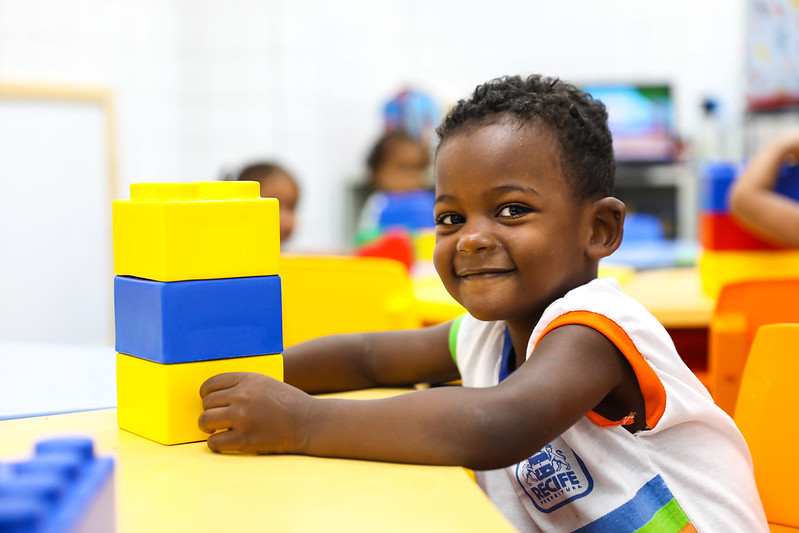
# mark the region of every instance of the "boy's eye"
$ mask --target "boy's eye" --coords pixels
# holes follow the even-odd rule
[[[465,219],[460,215],[452,213],[444,213],[435,220],[438,225],[450,225],[459,224],[463,223]]]
[[[498,215],[500,217],[504,217],[515,218],[523,215],[530,211],[530,209],[520,205],[508,205],[503,207],[500,211]]]

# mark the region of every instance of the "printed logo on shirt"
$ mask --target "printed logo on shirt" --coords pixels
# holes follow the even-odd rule
[[[574,500],[588,495],[593,490],[593,480],[582,461],[576,453],[562,441],[558,440],[564,446],[556,448],[551,444],[546,445],[540,452],[516,465],[516,479],[537,509],[546,513],[551,512]]]

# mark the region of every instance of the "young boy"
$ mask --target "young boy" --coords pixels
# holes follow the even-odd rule
[[[285,351],[285,384],[256,374],[223,374],[209,379],[200,389],[205,404],[199,427],[211,434],[208,446],[217,452],[290,453],[470,467],[486,493],[518,529],[525,531],[631,531],[647,525],[657,531],[762,531],[768,530],[754,482],[750,454],[740,433],[678,356],[666,331],[645,309],[622,293],[614,279],[597,279],[598,262],[620,245],[625,208],[613,193],[614,160],[605,107],[571,85],[555,79],[533,76],[500,78],[479,86],[469,100],[459,102],[438,129],[440,140],[435,163],[437,239],[433,262],[447,289],[470,313],[452,322],[419,330],[335,336],[311,341]],[[430,388],[382,400],[360,401],[314,398],[307,393],[452,380],[461,377],[464,386]]]
[[[386,212],[391,210],[391,198],[417,198],[421,204],[433,205],[433,193],[428,190],[426,173],[430,163],[429,149],[403,130],[394,130],[381,136],[370,151],[366,161],[369,173],[369,184],[372,190],[365,202],[358,217],[355,242],[371,239],[377,233],[385,229],[383,225]],[[409,213],[406,219],[410,230],[418,229],[415,224],[413,213]]]

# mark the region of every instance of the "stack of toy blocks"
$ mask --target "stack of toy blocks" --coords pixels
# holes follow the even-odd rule
[[[91,439],[76,437],[44,439],[36,444],[34,456],[29,459],[0,464],[0,531],[18,533],[66,533],[111,532],[116,530],[114,459],[95,456]]]
[[[278,202],[274,199],[260,198],[258,182],[198,182],[190,183],[140,183],[131,185],[131,199],[113,202],[114,294],[117,365],[117,402],[119,427],[165,445],[193,442],[208,438],[197,426],[202,407],[199,389],[205,380],[219,373],[243,371],[260,373],[282,380],[282,324]]]
[[[705,167],[701,177],[700,243],[703,249],[699,263],[703,288],[708,295],[716,298],[723,284],[752,279],[769,279],[791,277],[799,277],[799,252],[764,240],[740,225],[730,214],[729,203],[729,190],[740,170],[739,166],[729,163],[713,163]],[[775,190],[784,195],[799,200],[799,167],[783,166]]]

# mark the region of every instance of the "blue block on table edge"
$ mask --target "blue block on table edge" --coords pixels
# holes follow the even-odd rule
[[[279,353],[283,352],[281,284],[279,276],[271,276],[164,282],[119,275],[114,279],[116,347],[117,352],[164,364],[173,364],[258,355]]]
[[[80,437],[47,438],[37,443],[34,457],[29,459],[1,465],[0,472],[0,531],[35,533],[65,533],[77,531],[116,531],[114,459],[107,457],[95,457],[91,439]]]

